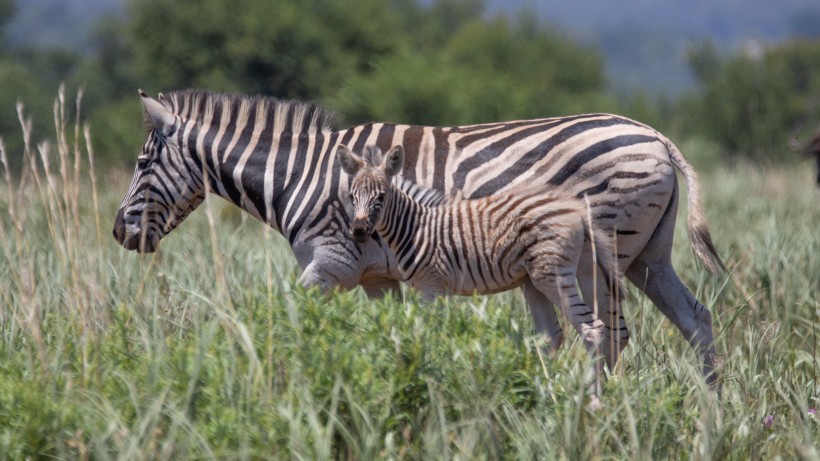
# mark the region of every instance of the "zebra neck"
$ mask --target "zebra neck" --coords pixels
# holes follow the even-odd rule
[[[401,271],[405,273],[412,267],[419,256],[419,245],[422,239],[431,236],[425,235],[435,227],[433,222],[440,213],[441,207],[433,206],[426,206],[410,197],[405,191],[393,184],[388,191],[380,218],[375,227],[377,231],[395,254]]]
[[[334,170],[328,153],[338,136],[338,132],[320,132],[295,134],[285,133],[272,133],[265,137],[265,128],[258,128],[249,135],[216,142],[216,136],[205,128],[199,133],[192,132],[186,136],[188,151],[200,169],[207,170],[208,189],[279,231],[290,240],[303,223],[297,217],[302,215],[311,174],[325,177]],[[319,171],[320,167],[329,171]]]

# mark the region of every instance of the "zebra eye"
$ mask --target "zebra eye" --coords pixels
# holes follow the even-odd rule
[[[138,169],[139,169],[143,170],[148,168],[151,164],[152,160],[148,158],[139,158],[137,163]]]

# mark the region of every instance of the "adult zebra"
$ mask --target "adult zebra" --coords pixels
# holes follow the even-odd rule
[[[696,254],[708,270],[715,272],[723,266],[709,236],[695,172],[667,137],[642,124],[616,115],[597,114],[452,127],[411,126],[388,123],[370,123],[345,129],[334,129],[334,114],[309,103],[186,90],[159,96],[158,102],[139,91],[150,131],[114,224],[114,236],[127,250],[155,251],[161,238],[173,229],[204,200],[207,188],[281,232],[288,240],[303,271],[300,281],[306,285],[349,288],[361,285],[369,296],[378,296],[386,290],[397,289],[401,275],[388,247],[378,238],[360,244],[349,237],[347,175],[342,175],[333,154],[340,143],[360,152],[365,145],[375,145],[384,150],[400,143],[405,149],[404,176],[418,184],[444,191],[458,190],[467,199],[539,183],[553,188],[556,194],[589,198],[595,227],[615,234],[620,271],[649,297],[704,357],[704,372],[711,377],[714,352],[711,314],[680,281],[671,264],[671,249],[678,199],[676,167],[684,174],[688,187],[688,230]],[[609,306],[609,295],[601,277],[594,277],[593,265],[582,263],[578,269],[579,286],[588,303],[598,293],[598,306]],[[601,316],[609,331],[618,332],[617,351],[625,344],[629,334],[618,311]],[[544,295],[524,290],[528,304],[548,304]],[[591,255],[585,255],[581,261],[592,261]]]

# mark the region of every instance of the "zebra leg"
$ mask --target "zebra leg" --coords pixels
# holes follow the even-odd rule
[[[382,299],[389,293],[396,299],[401,299],[401,290],[399,281],[393,279],[382,278],[378,279],[371,279],[359,281],[366,294],[369,299]]]
[[[698,301],[681,281],[675,272],[669,260],[649,264],[640,257],[627,268],[626,276],[631,282],[646,293],[648,297],[667,318],[673,323],[689,342],[692,347],[702,356],[704,376],[709,384],[716,384],[717,375],[714,370],[715,352],[711,312]]]
[[[600,269],[593,276],[592,255],[590,250],[586,249],[580,259],[578,275],[577,279],[585,302],[597,312],[597,316],[601,319],[604,325],[602,348],[608,369],[613,372],[622,351],[629,342],[629,331],[624,319],[622,307],[616,293],[608,287]]]
[[[550,340],[551,350],[555,353],[561,346],[564,339],[564,334],[555,312],[554,304],[540,291],[533,284],[531,280],[527,280],[522,289],[527,304],[533,318],[536,331],[540,334],[546,334]]]
[[[626,270],[625,274],[631,283],[643,291],[656,306],[678,329],[702,357],[704,375],[710,384],[716,383],[717,376],[714,371],[715,348],[713,342],[713,330],[711,312],[696,299],[678,277],[671,263],[672,242],[674,234],[678,197],[676,193],[670,201],[668,207],[650,239],[635,259]]]
[[[360,276],[360,272],[355,272],[350,270],[350,265],[329,264],[324,262],[322,258],[316,258],[305,266],[298,282],[304,287],[319,287],[323,293],[327,293],[336,288],[346,290],[352,289],[358,285]]]
[[[559,273],[545,276],[537,274],[530,274],[534,285],[549,299],[559,306],[581,336],[586,348],[592,359],[594,377],[590,402],[590,409],[598,409],[601,405],[598,398],[602,393],[603,381],[605,377],[603,370],[603,361],[601,345],[605,328],[603,322],[595,316],[594,312],[581,298],[575,284],[575,271],[562,268]]]

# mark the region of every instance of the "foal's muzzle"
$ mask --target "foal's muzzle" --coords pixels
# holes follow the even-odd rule
[[[350,228],[350,234],[357,242],[362,243],[366,242],[373,231],[366,221],[354,221]]]

